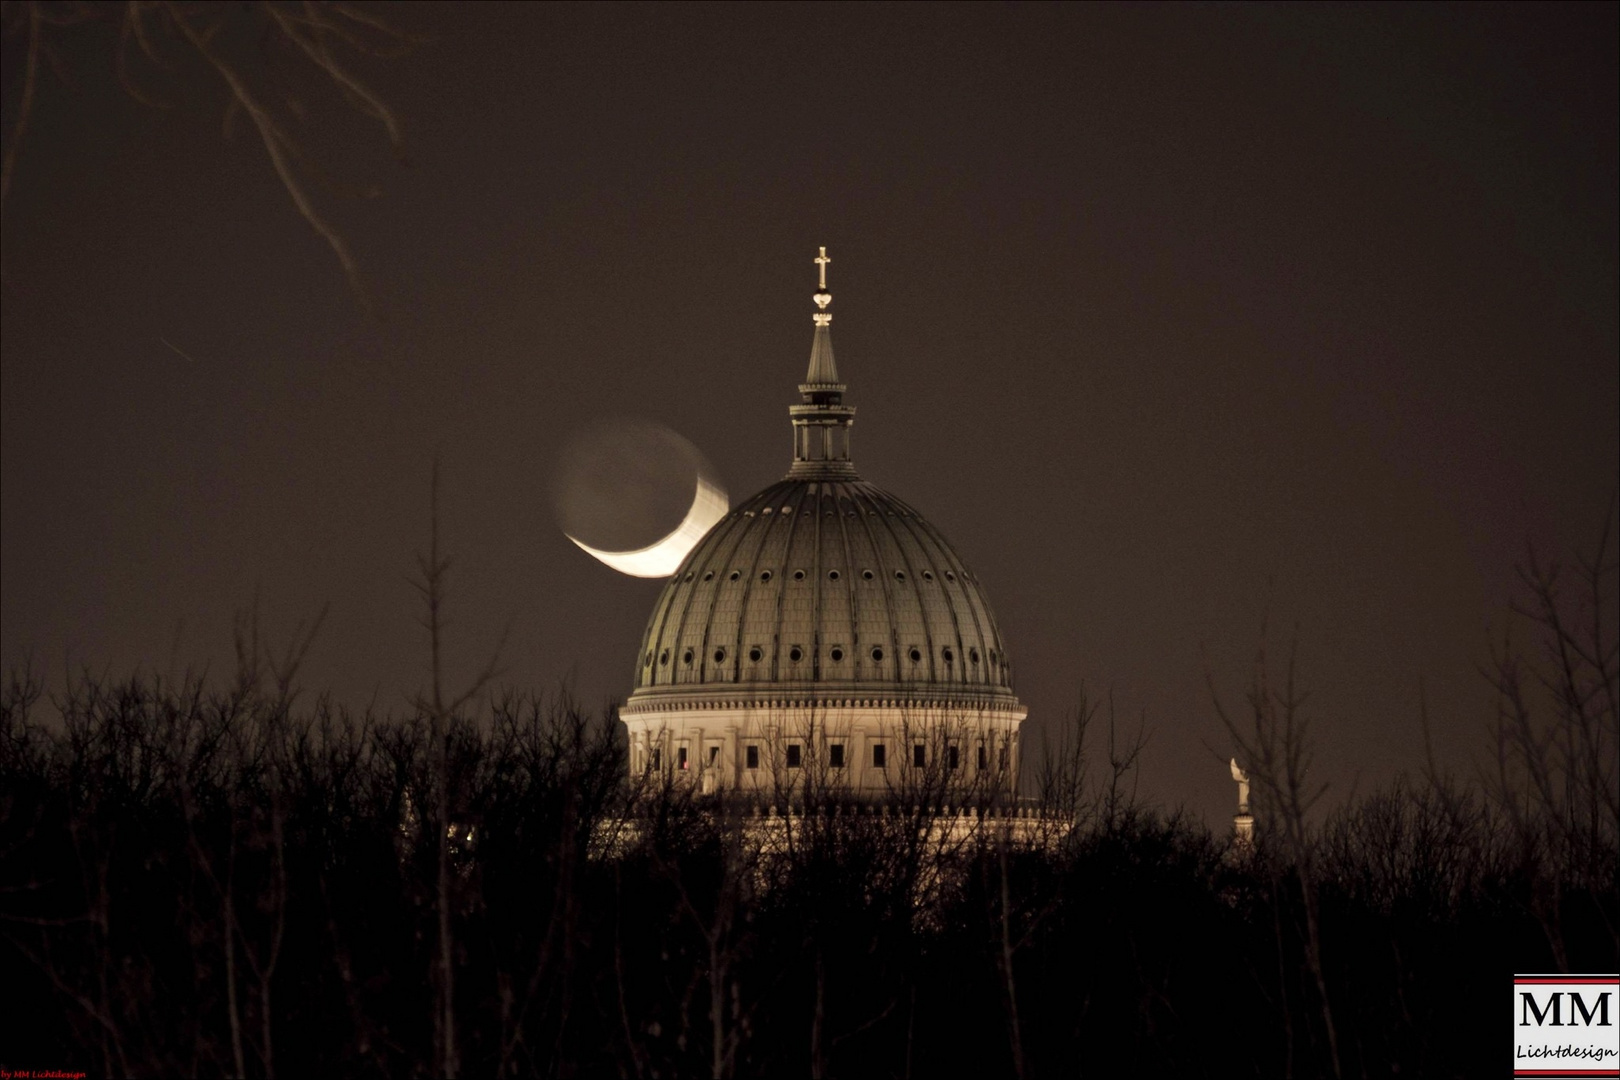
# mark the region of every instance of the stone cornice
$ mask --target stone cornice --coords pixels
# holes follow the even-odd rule
[[[701,711],[808,711],[832,709],[875,709],[937,711],[957,710],[1022,716],[1028,711],[1016,697],[1004,694],[974,694],[952,693],[936,695],[875,695],[868,693],[826,690],[812,694],[783,694],[781,686],[767,689],[693,693],[689,690],[675,693],[637,692],[620,709],[621,718],[644,714]]]

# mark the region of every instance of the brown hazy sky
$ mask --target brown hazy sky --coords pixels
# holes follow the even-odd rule
[[[1236,700],[1266,611],[1283,640],[1297,623],[1301,681],[1312,693],[1325,777],[1365,789],[1417,760],[1419,679],[1425,679],[1443,754],[1462,763],[1490,714],[1480,664],[1527,541],[1563,552],[1593,543],[1618,480],[1616,6],[1280,7],[822,6],[409,6],[380,12],[427,39],[405,57],[356,64],[403,120],[412,164],[399,168],[379,131],[294,63],[285,84],[309,106],[294,130],[338,184],[311,188],[356,252],[377,310],[364,313],[325,246],[295,213],[249,128],[223,141],[224,92],[203,65],[171,45],[172,71],[138,62],[136,75],[172,108],[142,106],[117,88],[114,27],[71,27],[56,38],[71,85],[46,77],[4,208],[3,426],[0,431],[0,659],[111,670],[230,661],[230,617],[259,591],[266,629],[278,639],[331,602],[306,683],[393,708],[423,682],[425,647],[406,577],[426,536],[429,461],[442,454],[457,667],[469,672],[508,624],[507,681],[543,689],[568,676],[588,702],[627,694],[639,636],[660,584],[621,577],[579,553],[554,527],[546,490],[554,454],[581,425],[620,414],[666,423],[702,448],[737,499],[779,478],[789,461],[787,408],[809,352],[814,247],[829,246],[838,360],[858,409],[856,465],[938,523],[990,590],[1035,727],[1067,711],[1085,679],[1152,727],[1145,779],[1155,798],[1227,814],[1232,784],[1210,750],[1227,747],[1204,690],[1204,655]],[[16,115],[20,51],[7,41],[6,124]],[[379,197],[352,200],[336,188],[375,186]]]

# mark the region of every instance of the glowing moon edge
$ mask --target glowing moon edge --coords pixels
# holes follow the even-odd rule
[[[664,577],[673,574],[698,542],[729,510],[728,494],[699,474],[693,502],[685,517],[674,530],[653,544],[639,549],[615,552],[596,549],[565,532],[565,536],[582,550],[606,565],[627,575],[644,578]]]

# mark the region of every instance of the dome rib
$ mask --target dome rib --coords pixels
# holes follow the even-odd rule
[[[883,566],[883,550],[873,533],[865,513],[857,508],[856,519],[860,526],[860,532],[870,553],[879,587],[884,615],[884,624],[881,630],[874,629],[872,636],[876,637],[881,633],[884,638],[892,640],[898,637],[895,605],[889,589],[888,578]],[[852,491],[847,494],[851,506],[859,507],[859,492]],[[898,645],[893,645],[894,655],[898,658]],[[859,619],[858,608],[854,618]],[[852,561],[852,572],[856,569]],[[896,672],[903,670],[896,666]]]
[[[843,554],[840,583],[844,590],[846,601],[842,607],[847,611],[849,634],[849,655],[852,673],[860,670],[860,649],[861,645],[859,601],[855,575],[855,560],[846,525],[846,520],[835,508],[834,519],[838,526],[839,551]],[[825,629],[826,622],[825,618],[818,620],[818,627]],[[832,484],[835,493],[846,485]],[[835,643],[828,642],[828,650]],[[837,505],[836,494],[833,505]]]
[[[920,577],[894,527],[886,518],[895,516],[892,502],[887,506],[880,505],[877,500],[867,497],[877,519],[876,525],[886,531],[893,542],[892,547],[899,559],[899,565],[884,570],[884,579],[887,586],[895,570],[902,570],[906,573],[905,588],[895,587],[895,592],[915,601],[915,620],[917,631],[923,639],[922,649],[925,660],[926,681],[933,682],[939,681],[934,663],[934,636],[918,584]],[[903,612],[906,608],[896,605],[891,609]]]
[[[903,670],[900,665],[899,629],[895,602],[886,568],[883,548],[873,531],[868,515],[857,508],[854,515],[860,526],[860,532],[870,556],[881,602],[878,608],[882,613],[882,627],[873,629],[867,637],[873,640],[880,640],[889,647],[883,666],[886,671],[890,663],[897,674]],[[860,492],[852,490],[848,495],[851,507],[860,507]],[[858,624],[861,611],[857,606],[852,616]],[[881,670],[872,681],[880,683],[884,681]],[[852,559],[852,572],[856,569]],[[860,583],[851,588],[861,588]],[[864,575],[864,564],[861,568]]]
[[[731,677],[720,681],[742,682],[742,664],[745,632],[748,628],[751,602],[756,582],[771,539],[769,526],[773,522],[760,514],[760,508],[766,504],[764,496],[774,492],[777,485],[753,497],[750,509],[744,512],[745,518],[752,514],[752,531],[758,532],[758,540],[742,574],[742,591],[736,602],[737,615],[734,634],[730,638],[729,650],[725,660],[725,672]]]
[[[785,623],[785,607],[789,568],[795,539],[799,525],[799,505],[804,493],[787,490],[773,508],[777,515],[767,534],[782,532],[782,507],[791,500],[793,510],[787,517],[786,535],[781,538],[780,557],[773,560],[771,570],[774,579],[781,583],[774,593],[768,617],[761,624],[769,629],[768,640],[761,643],[762,649],[768,650],[768,655],[761,657],[772,681],[777,681],[780,641]],[[781,484],[770,490],[774,493]],[[762,632],[762,638],[768,636]]]
[[[673,638],[664,637],[663,646],[670,648],[670,671],[666,682],[670,685],[686,682],[700,682],[708,639],[707,630],[718,597],[715,591],[701,589],[701,573],[709,562],[707,558],[729,538],[741,531],[742,516],[734,511],[706,535],[677,572],[673,587],[677,589],[686,584],[685,575],[690,572],[694,577]],[[687,628],[700,593],[704,594],[705,606],[700,618],[703,630],[695,644],[687,637]],[[690,678],[682,678],[684,649],[694,647],[696,663],[691,666]],[[731,552],[742,542],[738,534],[732,541]],[[650,643],[655,653],[661,649],[660,642],[656,640]],[[654,676],[656,681],[658,663],[655,658]],[[673,608],[673,594],[669,606]]]
[[[945,582],[937,575],[932,584],[940,588],[940,604],[950,620],[954,649],[959,665],[966,665],[968,645],[963,638],[960,623],[955,610],[943,588]],[[927,550],[918,530],[910,523],[916,520],[915,513],[901,518],[901,525],[912,537],[918,548]],[[917,574],[915,586],[919,595],[919,602],[926,608],[931,597],[924,595],[924,584],[930,584],[922,574]],[[968,681],[957,676],[958,664],[946,664],[946,676],[952,681]],[[941,654],[934,659],[940,661],[944,660]]]
[[[773,682],[780,680],[781,642],[786,621],[786,608],[789,567],[800,522],[799,503],[795,501],[781,552],[781,559],[774,571],[782,584],[776,592],[769,642],[765,646],[768,650],[768,669]]]
[[[950,583],[960,595],[961,602],[967,609],[975,627],[975,636],[979,639],[980,663],[982,670],[982,681],[987,685],[998,685],[1000,681],[991,658],[992,650],[1000,655],[1001,647],[998,629],[984,594],[979,588],[968,589],[966,585],[972,572],[949,546],[937,529],[930,522],[920,519],[920,524],[940,550],[946,553],[955,564],[954,571],[959,581]]]

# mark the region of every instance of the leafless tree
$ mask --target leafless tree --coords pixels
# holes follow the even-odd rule
[[[0,13],[6,39],[20,41],[23,57],[15,109],[0,166],[0,207],[9,193],[20,148],[35,113],[43,67],[62,67],[61,37],[112,23],[117,33],[115,63],[122,86],[134,99],[155,107],[169,107],[162,95],[145,88],[135,69],[137,60],[162,73],[188,57],[200,59],[225,89],[224,133],[230,138],[237,115],[246,116],[296,211],[330,248],[356,295],[365,301],[366,293],[358,263],[345,239],[318,206],[309,181],[336,187],[305,149],[291,122],[304,119],[308,109],[302,94],[295,90],[298,66],[323,78],[352,109],[381,126],[402,165],[406,161],[403,131],[397,115],[354,69],[353,57],[397,57],[418,42],[370,10],[343,2],[281,3],[269,0],[233,5],[188,3],[177,0],[129,0],[117,4],[49,3],[44,0],[4,0]],[[256,37],[260,46],[256,55],[244,43]],[[378,188],[369,185],[357,194],[375,197]]]
[[[506,636],[505,632],[484,667],[453,697],[445,685],[443,647],[447,580],[452,560],[440,550],[439,461],[433,463],[430,499],[430,536],[428,552],[418,556],[418,576],[413,582],[425,605],[422,623],[428,634],[430,653],[430,686],[427,694],[417,696],[416,709],[428,719],[430,774],[430,819],[437,858],[437,962],[435,974],[437,1001],[433,1019],[440,1074],[450,1079],[460,1074],[460,1060],[456,1042],[454,930],[450,841],[453,837],[450,755],[450,724],[468,704],[485,692],[499,673]]]
[[[1578,557],[1572,576],[1560,561],[1545,561],[1532,549],[1518,570],[1525,597],[1513,610],[1530,625],[1536,640],[1527,649],[1506,632],[1492,651],[1487,674],[1495,690],[1497,705],[1492,727],[1495,758],[1484,777],[1486,794],[1506,817],[1517,840],[1522,863],[1538,885],[1531,902],[1560,971],[1568,971],[1569,953],[1562,927],[1565,889],[1606,890],[1614,888],[1616,851],[1620,846],[1620,632],[1616,628],[1614,504],[1612,500],[1593,555]],[[1620,929],[1604,914],[1610,940],[1620,947]],[[1566,589],[1573,576],[1573,596]]]
[[[1236,759],[1251,777],[1262,840],[1269,839],[1283,859],[1266,861],[1271,875],[1279,964],[1284,964],[1284,867],[1297,877],[1300,899],[1299,909],[1304,926],[1301,937],[1306,968],[1310,976],[1333,1076],[1343,1075],[1337,1029],[1322,957],[1321,919],[1315,868],[1316,850],[1310,819],[1329,786],[1311,778],[1313,749],[1305,696],[1296,683],[1297,633],[1291,642],[1281,685],[1274,684],[1268,660],[1265,623],[1246,695],[1247,717],[1242,719],[1224,706],[1212,673],[1205,671],[1213,705],[1237,752]],[[1294,1037],[1286,987],[1286,969],[1278,970],[1290,1048]]]

